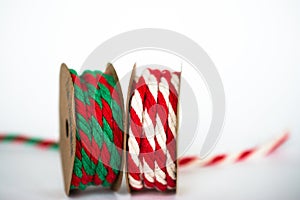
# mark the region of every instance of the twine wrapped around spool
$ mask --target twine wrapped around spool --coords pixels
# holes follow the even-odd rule
[[[116,190],[120,187],[122,177],[124,145],[124,117],[123,98],[117,75],[112,65],[108,64],[104,73],[97,71],[85,71],[82,75],[78,76],[75,70],[69,70],[65,64],[62,64],[60,75],[60,141],[59,143],[62,163],[66,195],[70,193],[70,190],[77,189],[84,189],[89,185],[99,185]]]
[[[178,107],[178,99],[180,87],[180,72],[172,72],[168,70],[152,69],[148,68],[143,71],[141,76],[136,76],[136,70],[134,65],[129,86],[127,101],[127,114],[126,118],[127,144],[126,148],[127,152],[127,161],[126,165],[127,169],[126,179],[129,187],[129,191],[138,191],[148,189],[155,189],[161,191],[176,191],[177,173],[177,143],[178,119],[177,111]]]

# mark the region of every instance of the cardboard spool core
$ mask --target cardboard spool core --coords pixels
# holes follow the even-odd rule
[[[126,160],[128,160],[128,154],[127,152],[129,151],[128,147],[128,143],[130,120],[129,112],[131,95],[133,94],[134,89],[133,87],[134,79],[136,76],[136,64],[134,64],[132,71],[128,88],[126,103],[126,108],[125,123],[125,127],[126,137],[124,141],[125,143],[126,155]],[[125,176],[127,188],[128,192],[141,192],[139,191],[132,191],[130,187],[128,175],[129,173],[127,164],[125,164],[126,173]],[[176,187],[175,188],[171,190],[167,190],[166,192],[172,193],[176,193],[177,189],[178,178],[177,173],[178,159],[177,159],[176,159],[175,164],[176,183]],[[179,105],[180,96],[180,92],[181,76],[179,78],[178,103],[176,104]],[[179,118],[177,114],[176,134],[178,135],[179,122]],[[176,143],[176,157],[177,158],[178,140],[177,138]],[[179,113],[179,106],[177,106],[177,113]],[[140,191],[148,190],[150,189],[145,189],[145,188]],[[178,137],[179,136],[175,137],[178,138]]]
[[[60,118],[60,138],[59,143],[64,183],[64,188],[67,195],[70,195],[70,190],[71,182],[73,171],[75,155],[76,147],[76,125],[75,110],[74,91],[74,87],[71,75],[67,66],[63,63],[61,66],[60,75],[60,96],[59,100]],[[123,117],[123,127],[125,126],[124,121],[124,102],[120,84],[119,80],[113,65],[109,63],[106,68],[105,74],[111,75],[114,79],[116,83],[115,90],[120,98],[121,105],[120,106]],[[121,156],[121,163],[120,172],[115,181],[110,188],[113,190],[118,190],[121,184],[122,180],[124,164],[124,150]],[[125,149],[125,131],[123,137],[124,138],[123,149]]]

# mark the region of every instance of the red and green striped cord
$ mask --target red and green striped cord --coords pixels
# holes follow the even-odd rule
[[[57,150],[58,148],[58,144],[56,141],[48,139],[43,139],[34,137],[30,137],[23,135],[11,133],[7,134],[3,133],[0,133],[0,142],[5,142],[12,143],[12,142],[28,144],[29,145],[34,146],[45,149],[52,149]]]
[[[77,75],[76,71],[70,70],[74,86],[75,105],[77,130],[76,131],[76,151],[71,185],[71,189],[84,189],[89,185],[101,185],[104,187],[109,187],[113,184],[121,170],[121,162],[123,139],[123,125],[122,112],[120,106],[120,98],[115,90],[116,83],[113,77],[98,71],[86,71],[80,76]]]

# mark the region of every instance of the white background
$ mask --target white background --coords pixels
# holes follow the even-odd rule
[[[299,186],[300,140],[300,66],[299,54],[300,50],[300,5],[299,1],[176,1],[94,1],[29,1],[3,0],[0,4],[0,124],[0,132],[14,132],[56,139],[58,138],[58,83],[60,64],[64,62],[74,68],[79,70],[86,57],[100,44],[114,35],[134,29],[151,27],[169,29],[184,34],[199,44],[208,54],[214,62],[221,76],[225,90],[226,100],[226,118],[221,138],[213,152],[231,152],[255,145],[265,141],[287,128],[291,131],[291,139],[277,154],[260,162],[230,166],[225,169],[214,168],[185,174],[179,184],[179,197],[190,196],[202,196],[208,198],[255,198],[259,197],[299,198]],[[5,152],[13,153],[9,146],[4,146],[0,157],[10,163]],[[55,191],[63,198],[63,192],[60,184]],[[11,191],[2,189],[0,194],[13,195]],[[2,177],[0,177],[0,188],[4,185]],[[220,192],[216,194],[216,186]],[[58,157],[53,159],[58,162]]]

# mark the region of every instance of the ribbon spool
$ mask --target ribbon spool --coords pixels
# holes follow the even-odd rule
[[[126,143],[126,170],[127,168],[126,179],[129,192],[140,191],[147,189],[152,189],[165,192],[176,192],[177,184],[177,144],[178,120],[178,103],[180,88],[180,72],[171,72],[167,70],[150,69],[146,69],[139,78],[136,75],[136,67],[134,66],[132,72],[128,91],[126,107],[127,113],[125,125],[127,134]]]
[[[81,177],[73,177],[76,176],[74,169],[79,164],[77,157],[76,157],[79,151],[84,152],[87,148],[84,142],[84,138],[80,138],[80,143],[78,136],[77,131],[81,131],[78,128],[80,124],[77,124],[77,114],[75,96],[74,81],[72,75],[74,79],[74,74],[71,74],[69,68],[64,64],[62,64],[60,72],[60,139],[59,144],[63,171],[64,185],[66,194],[69,195],[71,190],[79,187],[74,187],[74,178],[77,178],[79,182]],[[116,190],[120,187],[122,179],[122,173],[124,153],[123,151],[124,147],[124,131],[121,129],[121,136],[117,136],[115,131],[112,130],[113,137],[120,137],[121,140],[119,145],[118,154],[120,161],[118,165],[118,169],[112,169],[116,175],[113,179],[113,182],[104,184],[98,177],[96,177],[95,185],[101,185],[109,187],[113,190]],[[112,77],[115,84],[113,91],[117,93],[120,109],[120,113],[117,113],[121,119],[122,128],[124,125],[124,116],[123,97],[119,83],[119,80],[114,68],[111,64],[108,64],[104,73],[102,74]],[[109,156],[110,160],[118,158],[113,155],[108,155],[107,146],[104,153],[104,157],[91,157],[95,154],[100,154],[100,152],[87,152],[90,156],[90,160],[97,163],[90,163],[95,168],[101,162]],[[91,182],[87,182],[85,186],[80,188],[83,184],[81,181],[79,188],[82,189],[91,184]],[[109,114],[104,108],[102,111],[102,115]],[[90,175],[83,169],[78,173],[84,173]],[[100,173],[105,176],[105,172],[98,172],[98,169],[97,174]],[[94,130],[93,134],[98,134],[97,130]],[[92,148],[92,151],[97,151],[97,148]],[[88,112],[96,112],[95,110],[91,110]],[[108,162],[102,165],[108,165],[110,167]],[[96,141],[93,137],[90,139]],[[108,124],[112,122],[111,121],[106,123]],[[84,162],[82,167],[85,167]],[[112,116],[111,112],[109,116]],[[81,148],[79,144],[82,144]],[[102,142],[106,141],[99,141]]]

